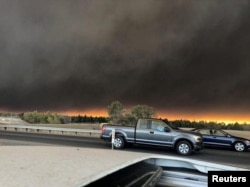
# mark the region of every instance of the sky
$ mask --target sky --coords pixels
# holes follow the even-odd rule
[[[169,119],[178,119],[233,122],[250,122],[250,23],[250,2],[246,0],[215,0],[211,1],[159,0],[107,0],[103,1],[95,0],[76,0],[72,1],[64,0],[21,0],[0,0],[0,112],[50,111],[74,115],[82,115],[103,116],[107,115],[107,107],[114,101],[119,101],[127,108],[137,105],[147,105],[155,108],[157,116]]]

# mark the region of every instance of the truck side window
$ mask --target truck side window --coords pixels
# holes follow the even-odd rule
[[[148,121],[146,120],[140,119],[138,123],[138,128],[141,129],[147,129],[147,125]]]
[[[160,121],[152,121],[151,128],[151,129],[163,132],[164,130],[165,124]]]

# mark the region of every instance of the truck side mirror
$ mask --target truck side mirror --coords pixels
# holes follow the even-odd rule
[[[164,132],[170,132],[170,129],[168,127],[164,127]]]

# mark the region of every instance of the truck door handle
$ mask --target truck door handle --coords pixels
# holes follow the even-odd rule
[[[150,131],[150,134],[154,134],[154,131]]]

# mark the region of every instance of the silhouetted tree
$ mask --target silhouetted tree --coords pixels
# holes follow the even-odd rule
[[[110,121],[110,123],[115,124],[120,124],[122,121],[124,116],[123,116],[125,111],[124,108],[124,107],[121,102],[117,101],[113,101],[111,104],[111,105],[108,106],[108,113]]]

